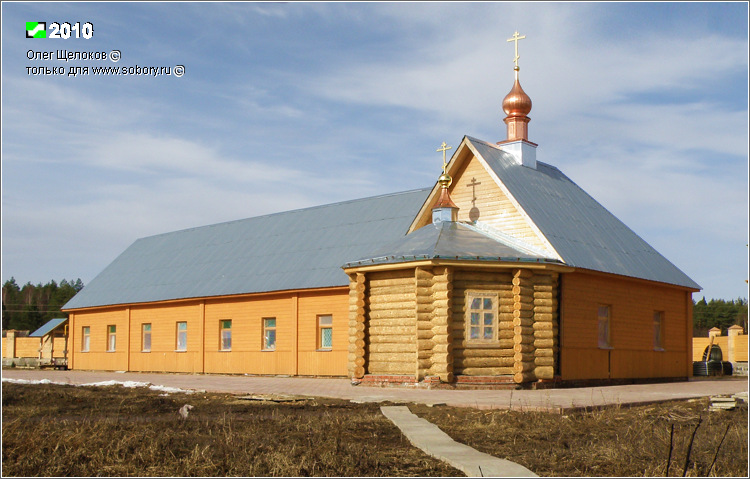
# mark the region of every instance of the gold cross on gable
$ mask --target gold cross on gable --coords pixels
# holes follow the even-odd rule
[[[443,172],[445,175],[447,166],[446,157],[446,151],[452,149],[452,147],[451,146],[447,146],[447,144],[443,141],[440,149],[435,150],[439,152],[442,151],[443,153]]]
[[[518,67],[518,59],[520,58],[518,54],[518,41],[526,38],[525,35],[521,36],[519,36],[519,34],[516,30],[514,34],[515,35],[506,41],[511,42],[515,42],[515,55],[514,62],[516,67]]]

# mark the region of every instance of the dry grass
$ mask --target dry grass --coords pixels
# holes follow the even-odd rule
[[[2,387],[2,476],[396,476],[453,476],[461,473],[411,446],[396,427],[380,414],[379,405],[359,405],[337,400],[308,400],[291,403],[277,403],[240,400],[233,396],[214,394],[172,394],[168,396],[143,388],[129,389],[118,386],[90,388],[50,385],[23,385],[4,383]],[[177,412],[186,403],[194,406],[187,419],[182,419]]]
[[[462,473],[414,449],[397,428],[380,413],[379,404],[353,404],[344,400],[310,399],[289,403],[247,401],[228,394],[173,394],[166,396],[144,388],[128,389],[119,386],[92,388],[46,385],[2,384],[3,476],[454,476]],[[748,408],[708,413],[708,400],[701,400],[561,415],[536,412],[483,411],[467,408],[409,406],[412,411],[437,425],[455,439],[484,452],[522,464],[541,476],[665,476],[668,459],[670,476],[682,476],[692,436],[695,432],[685,475],[748,477]],[[176,413],[185,403],[195,406],[185,421]],[[670,431],[674,425],[672,455],[669,459]]]
[[[667,475],[667,462],[670,461],[669,476],[710,476],[748,477],[748,415],[746,406],[732,411],[708,412],[708,399],[689,402],[675,402],[629,408],[613,408],[565,415],[535,412],[482,411],[462,408],[411,406],[413,412],[437,425],[456,440],[492,455],[519,463],[541,476],[607,476],[618,477],[639,476],[662,477]],[[671,459],[669,454],[671,429],[674,424],[674,429]],[[685,471],[689,447],[690,453]],[[690,444],[694,432],[694,441]]]

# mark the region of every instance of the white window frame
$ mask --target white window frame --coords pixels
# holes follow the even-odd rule
[[[333,318],[331,314],[317,315],[318,348],[316,349],[323,351],[328,351],[332,350],[333,342]],[[327,346],[323,344],[323,330],[330,330],[330,338],[331,344]]]
[[[178,352],[182,352],[187,351],[188,328],[187,321],[177,321],[176,324],[176,337],[175,350]],[[185,337],[184,338],[183,344],[181,344],[181,336]],[[181,325],[184,325],[184,329],[181,330]]]
[[[116,352],[116,325],[107,325],[107,352]]]
[[[151,333],[152,329],[152,323],[142,323],[141,352],[151,352],[151,343],[152,337]],[[146,339],[148,336],[148,345]]]
[[[464,332],[465,336],[465,340],[467,344],[493,344],[498,342],[499,318],[499,295],[498,291],[467,290],[465,294],[465,328]],[[480,299],[479,308],[472,308],[474,299]],[[478,338],[472,338],[472,330],[477,328],[479,336]],[[492,314],[492,320],[490,324],[486,323],[487,314]],[[490,337],[487,337],[486,333],[489,328],[491,332]],[[486,303],[487,299],[491,301],[489,309]],[[478,323],[472,324],[473,319],[478,319]]]
[[[90,350],[90,326],[83,326],[82,329],[82,335],[81,352],[89,352]]]
[[[277,329],[277,319],[274,317],[263,317],[262,320],[262,351],[275,351],[278,337],[276,333]],[[273,332],[273,342],[270,341],[270,332]],[[273,326],[269,326],[268,323],[269,321],[273,321]]]
[[[220,351],[232,351],[232,319],[224,319],[219,321],[219,347]],[[228,332],[228,347],[225,341],[225,332]],[[228,323],[228,327],[225,327],[227,323]]]

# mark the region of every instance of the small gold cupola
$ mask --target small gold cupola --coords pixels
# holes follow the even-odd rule
[[[447,172],[446,151],[452,148],[443,142],[441,146],[437,151],[443,151],[443,172],[438,181],[441,187],[440,194],[432,209],[432,216],[433,224],[438,224],[445,221],[457,221],[458,208],[450,197],[448,189],[452,182],[452,178]]]
[[[511,154],[519,164],[532,168],[536,168],[536,144],[529,141],[528,134],[528,124],[530,120],[528,116],[532,107],[532,100],[520,85],[518,61],[520,57],[518,53],[518,41],[527,37],[521,35],[516,31],[513,36],[506,41],[515,43],[514,71],[515,77],[513,86],[502,102],[502,108],[507,116],[503,119],[507,129],[507,139],[497,143],[503,150]]]

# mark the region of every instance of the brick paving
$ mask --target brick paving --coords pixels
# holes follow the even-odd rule
[[[442,404],[453,406],[490,409],[538,410],[563,411],[580,408],[646,403],[721,395],[730,395],[748,391],[748,377],[697,378],[682,382],[536,390],[464,390],[420,389],[412,387],[388,387],[354,386],[347,378],[266,377],[234,375],[150,373],[87,371],[34,370],[30,369],[3,369],[2,378],[34,380],[46,379],[55,382],[70,384],[82,384],[106,381],[122,381],[146,382],[155,385],[183,389],[239,394],[281,394],[338,398],[367,402],[389,401],[399,403]]]

